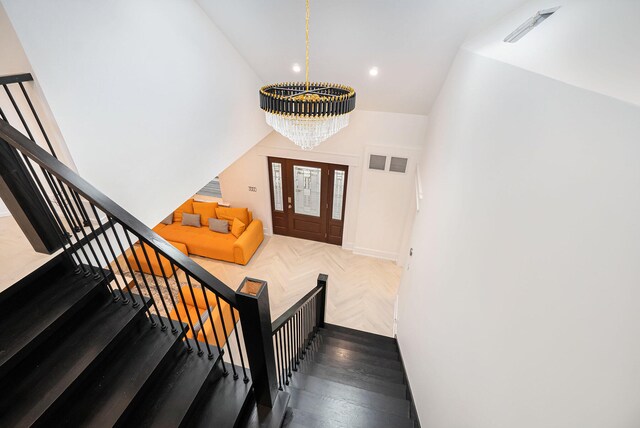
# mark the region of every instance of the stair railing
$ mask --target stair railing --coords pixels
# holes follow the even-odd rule
[[[237,326],[238,320],[235,311],[237,305],[235,292],[90,184],[7,122],[4,115],[0,122],[0,196],[36,250],[50,254],[61,249],[77,274],[104,280],[114,300],[136,308],[143,305],[151,325],[193,338],[184,342],[189,352],[195,349],[201,357],[204,353],[213,360],[216,349],[219,356],[228,355],[234,379],[238,379],[241,370],[244,382],[249,382]],[[203,295],[207,309],[194,315],[187,307],[187,301],[197,302],[196,294]],[[214,314],[219,317],[222,328],[217,328],[214,323]],[[224,358],[220,358],[224,374],[228,373]],[[141,272],[146,264],[151,274],[146,275]],[[234,354],[240,359],[237,370]],[[178,278],[179,271],[184,280]],[[171,312],[177,320],[172,319]]]
[[[273,407],[279,391],[283,390],[285,385],[289,385],[289,379],[298,368],[319,329],[324,326],[328,275],[320,274],[317,280],[317,286],[310,291],[273,322],[271,320],[267,282],[246,277],[237,292],[237,300],[242,316],[242,323],[248,360],[251,368],[256,399],[259,405]]]
[[[184,341],[189,352],[196,351],[199,356],[228,355],[234,379],[249,381],[244,356],[246,351],[257,404],[270,407],[274,405],[278,392],[282,390],[298,367],[319,328],[324,326],[326,299],[327,275],[320,274],[315,287],[275,321],[271,323],[267,282],[247,277],[235,292],[169,243],[58,160],[51,141],[30,98],[26,84],[34,81],[30,73],[11,76],[0,76],[7,103],[0,102],[0,196],[35,249],[50,254],[62,250],[77,274],[104,280],[114,301],[137,308],[143,305],[152,326],[186,336],[191,332],[192,338]],[[197,294],[204,298],[207,309],[195,316],[187,306],[187,300],[198,301]],[[231,325],[226,325],[223,307],[230,310]],[[224,359],[220,358],[224,375],[229,374]],[[19,131],[8,121],[17,117],[16,127],[21,127],[24,132]],[[221,330],[213,324],[214,315],[219,317]],[[151,272],[147,275],[139,271],[145,266]],[[204,329],[208,322],[212,325],[208,335]],[[237,327],[239,320],[242,324],[242,334]],[[236,368],[235,355],[241,367]],[[170,312],[178,319],[172,319]]]

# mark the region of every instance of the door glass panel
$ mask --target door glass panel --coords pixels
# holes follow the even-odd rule
[[[312,167],[294,166],[294,210],[296,214],[302,214],[311,216],[320,217],[321,183],[321,169]]]
[[[332,213],[332,220],[342,220],[342,216],[344,195],[344,191],[345,171],[339,170],[334,170],[334,186],[333,190]]]
[[[282,178],[282,164],[273,162],[272,165],[272,172],[274,207],[275,211],[284,211],[283,206],[283,189]]]

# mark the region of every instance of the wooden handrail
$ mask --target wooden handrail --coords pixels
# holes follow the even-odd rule
[[[198,281],[232,306],[236,308],[236,297],[234,291],[157,234],[148,227],[69,168],[44,150],[5,121],[0,118],[0,138],[73,189],[106,214],[136,233],[142,240]]]
[[[26,82],[33,81],[33,76],[29,73],[23,73],[25,74],[20,74],[4,76],[0,76],[0,85],[6,85],[16,83]]]
[[[292,318],[297,311],[305,304],[324,289],[324,286],[320,285],[310,291],[287,310],[272,323],[272,331],[274,334],[284,326],[288,320]]]

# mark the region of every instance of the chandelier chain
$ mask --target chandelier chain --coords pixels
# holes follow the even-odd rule
[[[305,28],[306,44],[305,67],[305,78],[306,90],[309,90],[309,25],[310,11],[309,0],[306,0],[306,11]]]

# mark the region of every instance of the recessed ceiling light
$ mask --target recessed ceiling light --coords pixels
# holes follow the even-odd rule
[[[295,63],[294,65],[293,63],[292,69],[295,73],[299,73],[301,70],[301,68],[299,64]]]
[[[370,76],[377,76],[379,71],[377,67],[372,67],[369,71]]]

